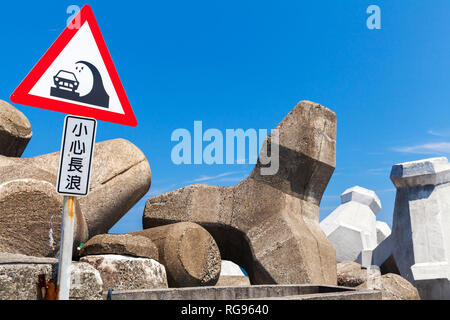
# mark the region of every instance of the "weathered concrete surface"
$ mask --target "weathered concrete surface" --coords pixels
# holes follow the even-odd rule
[[[7,254],[0,254],[0,300],[33,300],[40,299],[41,295],[37,283],[39,274],[45,274],[47,280],[57,278],[57,259],[51,258],[34,257],[21,255]],[[70,299],[75,300],[94,300],[102,298],[102,281],[99,272],[93,267],[87,263],[73,262],[71,266],[71,278]]]
[[[124,255],[153,259],[158,261],[159,257],[158,250],[156,246],[149,238],[141,236],[126,234],[104,234],[100,235],[96,235],[83,245],[80,251],[80,256],[99,255],[107,254]]]
[[[24,114],[10,104],[0,99],[0,154],[5,156],[14,157],[20,157],[25,149],[32,136],[32,131],[30,123]]]
[[[383,300],[421,300],[417,289],[410,283],[399,275],[394,274],[386,274],[381,277],[381,281],[382,283],[381,287],[382,297]]]
[[[247,300],[364,300],[381,300],[381,291],[363,290],[356,290],[354,291],[336,292],[318,293],[299,295],[288,296],[280,297],[258,298],[244,299]]]
[[[204,228],[197,224],[189,222],[183,222],[174,224],[142,230],[130,233],[132,235],[144,236],[151,240],[156,246],[159,252],[159,260],[166,268],[168,282],[170,287],[184,287],[205,286],[214,285],[218,280],[221,268],[221,258],[219,249],[213,237]]]
[[[251,285],[249,278],[245,276],[241,276],[221,275],[216,285],[216,286],[221,287],[229,287],[229,286],[233,287],[238,286],[247,286]]]
[[[25,255],[21,254],[17,254],[4,252],[0,252],[0,262],[1,264],[22,263],[37,263],[50,264],[57,263],[58,259],[49,257],[38,257]]]
[[[348,261],[346,262],[342,262],[337,264],[337,281],[339,286],[352,287],[356,287],[364,283],[368,280],[368,273],[367,269],[363,269],[360,264],[352,261]]]
[[[390,236],[391,232],[391,230],[387,223],[382,221],[378,221],[376,222],[377,238],[377,244],[379,244],[383,241],[388,237]]]
[[[326,217],[320,224],[327,237],[336,249],[336,258],[338,262],[349,261],[357,261],[361,263],[362,258],[366,254],[370,255],[367,261],[362,263],[366,267],[370,267],[371,257],[371,252],[377,245],[376,215],[381,209],[381,203],[375,192],[355,185],[354,187],[348,189],[341,194],[341,205]]]
[[[24,160],[14,165],[1,165],[13,158],[2,157],[0,161],[0,251],[5,252],[26,254],[32,256],[51,256],[55,257],[58,255],[62,210],[62,197],[55,192],[56,176],[40,168],[24,164]],[[88,239],[88,231],[86,222],[77,203],[75,213],[75,223],[74,242],[75,246]]]
[[[244,275],[244,274],[238,265],[230,261],[222,260],[220,276],[216,286],[250,286],[250,281],[248,277]]]
[[[375,289],[381,291],[382,295],[382,300],[421,300],[417,289],[408,281],[400,276],[396,274],[388,273],[370,281],[364,283],[358,286],[358,288],[367,289]]]
[[[277,144],[276,134],[271,134],[264,144],[258,159],[258,163],[249,177],[234,187],[222,187],[202,185],[193,185],[149,199],[146,204],[143,220],[144,229],[181,221],[191,221],[201,224],[212,234],[218,245],[223,259],[234,261],[248,272],[252,284],[284,284],[299,283],[336,284],[336,267],[335,250],[320,228],[318,221],[319,205],[324,191],[335,168],[336,124],[336,115],[330,110],[318,104],[303,100],[290,112],[276,128],[280,140]],[[279,153],[279,171],[272,175],[263,175],[262,170],[268,167],[261,155],[268,154],[267,150],[275,151],[278,147]]]
[[[152,259],[142,258],[138,258],[126,256],[109,254],[110,255],[95,255],[82,257],[79,261],[87,263],[99,271],[103,284],[102,291],[107,291],[108,289],[119,290],[149,289],[162,288],[167,288],[167,279],[164,266]]]
[[[357,289],[345,287],[331,286],[305,285],[254,285],[252,286],[222,287],[173,288],[169,289],[143,290],[113,291],[112,296],[112,300],[212,300],[233,300],[258,299],[271,300],[275,299],[314,300],[381,300],[381,292],[375,290]]]
[[[75,300],[95,300],[100,299],[101,295],[101,290],[103,286],[103,282],[100,275],[98,271],[89,264],[81,262],[73,262],[71,266],[71,276],[70,299]],[[57,273],[53,276],[57,277]]]
[[[418,289],[420,296],[423,300],[427,299],[428,300],[449,300],[450,285],[450,281],[446,278],[437,278],[435,279],[416,280],[414,283],[415,287]]]
[[[89,195],[80,199],[80,206],[87,223],[90,237],[99,234],[107,233],[110,228],[130,209],[146,194],[150,187],[151,181],[151,172],[149,164],[144,154],[135,145],[128,141],[123,139],[116,139],[100,142],[95,144]],[[57,176],[59,157],[59,152],[55,153],[49,154],[27,159],[30,164],[44,168]]]
[[[0,264],[0,300],[36,300],[40,298],[40,293],[37,285],[38,277],[41,274],[52,275],[52,266],[49,264]]]
[[[384,273],[397,271],[404,278],[417,286],[421,299],[450,299],[450,185],[450,165],[447,159],[442,157],[403,163],[392,166],[391,179],[397,189],[394,213],[392,234],[378,246],[374,252],[374,264],[379,265]]]
[[[376,290],[382,292],[382,300],[416,300],[420,299],[416,288],[410,283],[399,275],[393,274],[390,273],[382,276],[379,269],[375,267],[369,269],[363,268],[360,264],[353,262],[343,262],[337,264],[338,276],[338,282],[339,286],[354,287],[361,289]]]
[[[59,245],[62,204],[62,197],[56,193],[55,188],[59,158],[59,152],[25,159],[0,156],[0,251],[18,253],[36,256],[51,256],[56,257]],[[117,139],[96,143],[95,148],[89,196],[79,199],[76,211],[76,228],[74,244],[74,248],[97,234],[105,233],[150,189],[151,175],[149,164],[141,151],[131,143],[122,139]]]

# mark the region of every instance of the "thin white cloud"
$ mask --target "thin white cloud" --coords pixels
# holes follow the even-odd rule
[[[438,132],[434,131],[430,129],[431,130],[426,131],[428,132],[426,133],[434,136],[438,136],[440,137],[443,135]]]
[[[407,153],[420,154],[450,154],[450,142],[439,142],[437,143],[430,143],[413,146],[402,147],[394,148],[393,150],[397,152]]]
[[[240,171],[234,171],[230,172],[227,172],[213,176],[202,176],[193,180],[187,182],[201,182],[215,180],[228,176],[237,174],[241,174],[244,172]]]
[[[151,189],[150,188],[149,192],[144,196],[151,197],[165,193],[182,187],[187,185],[204,182],[208,181],[227,182],[240,182],[248,176],[242,174],[247,172],[243,171],[230,171],[232,172],[227,172],[213,176],[202,176],[198,178],[178,183],[171,184],[169,185]],[[231,176],[239,174],[239,176],[233,177]]]
[[[450,136],[450,130],[436,131],[431,129],[426,132],[429,134],[435,136],[442,137],[446,137]]]

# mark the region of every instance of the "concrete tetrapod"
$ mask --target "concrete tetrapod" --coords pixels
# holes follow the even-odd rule
[[[215,286],[249,286],[250,282],[249,278],[244,274],[239,266],[234,263],[230,261],[222,260],[221,271],[219,279]]]
[[[151,173],[150,166],[144,154],[135,145],[128,141],[123,139],[115,139],[101,142],[95,144],[89,195],[79,199],[80,206],[87,223],[89,231],[89,237],[99,234],[104,234],[148,192],[151,182]],[[59,152],[49,154],[27,159],[32,164],[57,175],[59,158]]]
[[[377,245],[376,215],[381,209],[381,203],[375,192],[358,186],[355,186],[344,191],[341,196],[341,205],[328,215],[320,224],[328,238],[333,244],[336,250],[336,257],[338,262],[351,261],[357,261],[365,267],[370,267],[371,261],[372,251]]]
[[[55,188],[59,158],[59,152],[28,158],[16,158],[0,156],[0,251],[37,256],[56,257],[58,253],[60,233],[62,202],[62,196],[57,194]],[[131,143],[122,139],[117,139],[97,143],[95,147],[89,196],[77,200],[79,205],[76,210],[76,228],[74,240],[74,248],[94,235],[105,233],[149,190],[151,179],[150,167],[143,153]]]
[[[221,269],[221,258],[219,249],[216,243],[210,234],[202,226],[189,222],[182,222],[143,230],[130,233],[133,236],[141,236],[151,239],[158,249],[159,255],[159,261],[165,266],[166,270],[169,287],[181,287],[212,286],[216,284],[219,278]]]
[[[87,241],[82,247],[79,256],[102,255],[112,254],[117,255],[122,255],[153,259],[159,261],[159,256],[158,249],[152,241],[146,237],[127,234],[100,234],[102,235],[97,235]]]
[[[59,248],[59,240],[61,231],[62,197],[56,193],[55,188],[56,176],[39,168],[19,162],[14,165],[0,166],[0,252],[18,253],[33,256],[57,257]],[[88,231],[86,222],[77,203],[75,210],[75,218],[74,241],[76,245],[88,239]]]
[[[392,166],[391,179],[397,189],[394,213],[392,234],[383,241],[374,251],[373,263],[380,266],[383,273],[393,272],[400,275],[416,286],[422,299],[450,299],[450,165],[446,157],[441,157],[403,163]]]
[[[335,168],[336,126],[336,116],[333,111],[313,102],[301,101],[295,107],[272,132],[265,142],[258,158],[258,162],[249,177],[234,187],[223,187],[203,185],[193,185],[151,198],[147,201],[143,218],[144,229],[181,221],[191,221],[200,224],[210,232],[218,244],[223,259],[230,260],[243,267],[249,275],[252,284],[298,284],[303,283],[326,284],[336,285],[336,257],[335,250],[320,228],[318,220],[319,206],[324,191]],[[270,150],[271,155],[279,151],[278,171],[269,175],[267,169],[278,163],[267,164],[267,156]]]
[[[378,221],[376,222],[377,238],[377,244],[379,244],[383,241],[391,234],[391,230],[387,223],[382,221]]]
[[[20,157],[25,149],[32,136],[32,131],[30,123],[26,116],[7,102],[0,100],[0,154],[5,156],[16,157]]]

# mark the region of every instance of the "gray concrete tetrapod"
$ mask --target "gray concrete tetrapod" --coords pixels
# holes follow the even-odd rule
[[[152,241],[158,249],[159,256],[159,260],[166,268],[168,283],[170,287],[184,287],[211,286],[216,284],[219,278],[221,270],[221,258],[219,249],[214,239],[204,228],[197,224],[190,222],[182,222],[138,231],[129,234],[133,236],[141,236],[146,237]]]
[[[5,156],[14,157],[20,157],[25,149],[32,136],[32,131],[30,123],[24,114],[7,102],[0,100],[0,154]]]
[[[56,186],[59,158],[59,152],[29,158],[17,158],[0,156],[0,251],[4,252],[26,254],[26,255],[56,257],[58,253],[60,233],[62,202],[62,196],[56,193]],[[79,199],[76,214],[76,224],[74,240],[74,248],[94,235],[106,233],[149,189],[151,181],[151,173],[149,164],[143,153],[134,144],[122,139],[117,139],[97,143],[95,147],[89,196]]]
[[[223,187],[203,185],[193,185],[151,198],[147,201],[143,219],[144,229],[181,221],[191,221],[200,224],[212,234],[218,245],[223,259],[230,260],[243,267],[249,275],[252,284],[293,284],[297,283],[336,284],[336,257],[335,250],[320,228],[318,220],[319,206],[324,191],[335,168],[336,128],[336,116],[334,112],[316,103],[301,100],[295,107],[272,132],[265,142],[258,158],[258,162],[249,177],[234,187]],[[278,170],[267,175],[276,163],[272,162],[267,164],[268,154],[279,152]]]

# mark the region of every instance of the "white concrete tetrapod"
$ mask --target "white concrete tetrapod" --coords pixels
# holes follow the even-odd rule
[[[394,165],[391,172],[391,179],[397,189],[394,212],[392,234],[381,243],[374,252],[373,263],[381,266],[382,272],[397,272],[416,286],[422,299],[450,299],[450,165],[446,157],[441,157],[403,163]]]
[[[358,186],[355,186],[343,192],[341,196],[341,205],[336,209],[320,223],[320,226],[334,246],[336,250],[336,258],[338,262],[349,261],[357,261],[365,267],[370,267],[372,250],[377,246],[376,214],[381,210],[381,204],[375,192]]]
[[[377,244],[379,244],[387,238],[391,234],[391,230],[387,223],[382,221],[376,221],[377,239]]]

